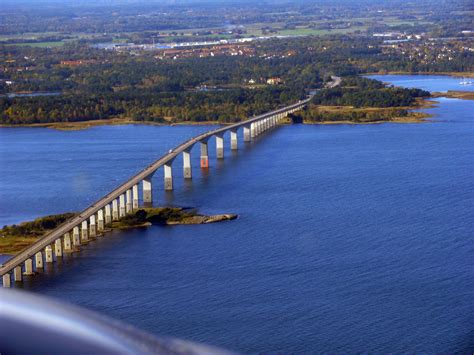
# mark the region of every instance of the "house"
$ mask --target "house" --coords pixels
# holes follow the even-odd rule
[[[266,80],[267,84],[272,85],[277,85],[282,83],[282,82],[281,78],[277,77],[273,77]]]

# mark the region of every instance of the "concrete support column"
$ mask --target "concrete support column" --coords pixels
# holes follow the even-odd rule
[[[81,244],[80,239],[79,227],[77,226],[73,228],[73,245],[75,246],[79,246]]]
[[[244,126],[243,129],[244,142],[250,142],[251,138],[250,132],[250,128],[248,126]]]
[[[132,194],[132,190],[130,189],[126,191],[126,213],[128,214],[132,212],[133,210]]]
[[[64,251],[65,253],[69,253],[72,252],[72,246],[71,242],[70,235],[69,233],[65,233],[63,237],[64,247]]]
[[[20,266],[18,266],[14,268],[14,281],[17,282],[21,282],[22,280],[22,267]]]
[[[209,166],[208,146],[208,145],[207,141],[201,141],[200,144],[201,151],[200,156],[200,164],[201,168],[208,168]]]
[[[169,162],[164,165],[164,189],[167,191],[172,191],[173,189],[173,185],[172,166],[172,162]]]
[[[58,257],[62,257],[62,242],[61,238],[58,238],[55,242],[54,244],[55,248],[54,252],[57,258]]]
[[[132,206],[133,210],[135,210],[139,208],[139,194],[138,185],[134,185],[132,189],[132,197],[133,201],[132,202]]]
[[[153,201],[152,194],[152,176],[149,176],[143,180],[143,202],[147,207],[147,205],[151,205]]]
[[[88,230],[88,225],[87,221],[83,221],[81,227],[81,243],[87,243],[89,239]]]
[[[191,157],[190,151],[183,151],[183,175],[185,179],[190,179],[192,178],[192,174]]]
[[[90,216],[89,221],[89,227],[90,235],[88,235],[92,238],[95,238],[97,233],[96,224],[96,218],[95,214],[94,214]]]
[[[256,123],[251,123],[250,128],[250,132],[251,138],[257,137],[256,136]]]
[[[30,275],[34,275],[33,266],[33,260],[31,259],[26,259],[24,263],[25,269],[23,275],[27,276]]]
[[[118,200],[116,199],[115,198],[112,202],[112,220],[115,221],[119,219],[119,213]]]
[[[10,288],[11,286],[11,277],[10,273],[6,273],[8,274],[4,274],[2,278],[3,283],[3,287],[6,288]]]
[[[42,252],[39,252],[35,254],[35,259],[36,269],[42,269],[44,267],[43,263],[43,259]]]
[[[224,143],[223,134],[218,134],[220,135],[216,135],[216,157],[219,159],[223,159],[224,157]]]
[[[231,130],[230,134],[231,136],[231,150],[237,150],[238,148],[238,141],[237,130]]]
[[[100,232],[104,231],[105,227],[104,220],[104,211],[105,210],[101,209],[99,211],[98,209],[97,218],[98,220],[97,231]]]
[[[45,262],[48,263],[52,263],[54,261],[53,256],[53,250],[51,246],[52,245],[47,245],[45,249]]]
[[[119,217],[121,218],[125,216],[126,214],[125,194],[121,194],[119,197]]]
[[[112,216],[110,203],[105,206],[105,225],[109,225],[112,221]]]

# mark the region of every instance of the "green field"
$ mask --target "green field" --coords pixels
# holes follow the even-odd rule
[[[8,46],[19,46],[23,47],[28,46],[32,47],[45,48],[61,47],[66,43],[62,41],[56,41],[54,42],[32,42],[14,43],[10,43],[5,45]]]

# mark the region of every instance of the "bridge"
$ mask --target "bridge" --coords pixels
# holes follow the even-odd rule
[[[150,165],[75,216],[44,235],[36,242],[5,262],[0,268],[3,283],[3,287],[12,287],[12,276],[15,282],[22,282],[24,275],[33,275],[38,271],[44,269],[45,263],[53,263],[65,254],[78,251],[81,244],[85,244],[105,230],[106,226],[135,211],[139,208],[140,194],[143,205],[149,207],[152,203],[152,177],[162,166],[164,173],[164,190],[173,190],[173,162],[179,155],[183,154],[183,175],[185,179],[192,179],[191,150],[196,144],[200,144],[200,168],[209,168],[209,140],[215,136],[217,159],[224,159],[224,134],[230,132],[230,150],[238,150],[238,131],[243,129],[243,141],[248,142],[276,126],[289,114],[301,109],[309,102],[309,98],[291,105],[253,117],[247,120],[210,131],[190,139],[168,152]],[[341,78],[333,77],[333,81],[326,86],[333,87],[339,84]]]

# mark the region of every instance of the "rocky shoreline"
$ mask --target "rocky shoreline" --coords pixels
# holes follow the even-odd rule
[[[153,225],[188,225],[207,224],[233,220],[239,217],[234,214],[202,215],[198,213],[195,209],[174,207],[160,207],[156,208],[142,208],[114,222],[103,231],[97,233],[98,237],[114,230],[124,230],[134,228],[147,227]],[[35,242],[42,236],[49,231],[55,228],[66,220],[73,217],[76,213],[67,213],[36,218],[34,221],[24,222],[18,225],[4,226],[0,231],[0,254],[7,254],[14,255]]]

